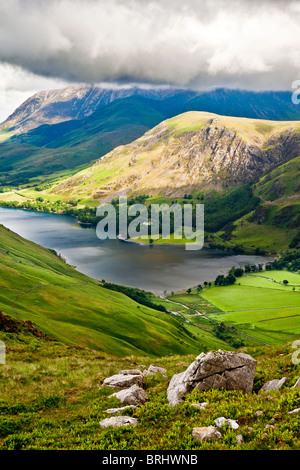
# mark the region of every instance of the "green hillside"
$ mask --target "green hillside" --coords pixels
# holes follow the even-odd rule
[[[169,451],[198,450],[299,450],[300,413],[289,413],[299,407],[300,388],[292,388],[299,376],[299,365],[292,363],[292,355],[295,351],[290,344],[283,347],[257,347],[242,350],[258,360],[254,383],[254,393],[247,395],[238,391],[210,390],[204,391],[195,390],[187,396],[185,402],[175,407],[168,406],[166,391],[170,380],[174,374],[184,371],[195,358],[194,354],[186,356],[168,356],[155,359],[134,354],[129,357],[115,358],[83,348],[70,348],[62,343],[49,341],[33,336],[26,327],[17,324],[18,332],[0,331],[0,340],[4,341],[7,348],[6,365],[0,365],[0,450],[104,450],[108,451],[159,450]],[[120,414],[135,417],[140,423],[139,427],[100,428],[99,422],[110,416],[105,411],[109,408],[116,408],[122,406],[117,399],[108,397],[115,391],[102,385],[104,379],[124,369],[141,368],[141,364],[147,367],[151,364],[166,368],[167,377],[158,374],[146,377],[144,388],[150,400],[136,409],[126,409]],[[221,430],[222,438],[217,441],[195,441],[192,436],[192,428],[200,426],[215,426],[214,420],[221,416],[238,421],[239,428],[235,431],[228,427]],[[282,389],[260,395],[258,391],[266,381],[284,377],[290,380]],[[207,408],[200,410],[190,404],[207,402]],[[238,445],[237,435],[242,435],[243,441]]]
[[[100,287],[98,282],[78,272],[66,264],[54,253],[22,238],[0,225],[0,310],[18,319],[29,320],[49,336],[70,345],[79,345],[120,356],[136,353],[157,356],[166,355],[170,353],[177,354],[193,353],[209,347],[209,339],[213,345],[216,339],[210,334],[204,341],[193,339],[191,334],[177,320],[166,314],[137,303],[123,294]]]
[[[253,187],[254,195],[260,199],[260,203],[255,210],[243,217],[224,231],[220,231],[219,235],[232,243],[247,246],[255,246],[270,250],[281,252],[291,248],[296,248],[300,246],[300,156],[280,165],[279,165],[260,179]]]
[[[87,165],[96,160],[117,146],[129,143],[142,135],[150,128],[165,119],[165,114],[155,107],[153,101],[136,96],[117,100],[94,113],[90,117],[79,120],[72,120],[57,124],[40,126],[23,134],[14,134],[10,129],[1,132],[0,141],[0,171],[4,173],[0,174],[0,185],[6,185],[16,186],[29,183],[34,184],[41,181],[48,177],[58,176],[62,173],[75,169],[79,170],[81,165]]]

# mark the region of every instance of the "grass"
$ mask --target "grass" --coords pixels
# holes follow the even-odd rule
[[[0,365],[0,450],[194,450],[299,450],[300,414],[288,414],[300,405],[300,388],[292,388],[299,375],[299,365],[292,364],[291,357],[293,350],[289,344],[283,348],[273,347],[250,348],[244,350],[258,361],[253,394],[247,395],[237,391],[211,390],[201,392],[195,389],[182,404],[175,407],[168,407],[166,391],[172,375],[182,371],[195,359],[195,355],[181,356],[170,356],[154,359],[132,355],[126,357],[116,358],[81,348],[72,348],[58,342],[46,341],[31,335],[24,328],[17,334],[0,332],[0,339],[6,342],[7,350],[7,365]],[[103,379],[123,369],[141,367],[141,363],[147,367],[152,363],[167,369],[167,378],[160,375],[146,377],[145,388],[150,400],[137,409],[125,412],[139,420],[141,426],[134,428],[116,428],[100,429],[99,422],[110,415],[105,414],[105,409],[121,406],[117,400],[108,396],[113,392],[110,388],[102,386]],[[197,442],[192,437],[193,427],[215,425],[214,420],[221,416],[237,420],[240,427],[236,432],[224,427],[220,441]],[[263,395],[257,393],[265,381],[284,376],[289,377],[289,383],[281,390]],[[191,407],[192,403],[206,401],[209,405],[201,411]],[[244,440],[243,444],[237,445],[236,434],[241,434]],[[256,416],[256,411],[262,411],[261,417]],[[272,425],[275,429],[266,429],[266,425]]]
[[[139,304],[123,294],[104,289],[99,282],[80,273],[65,263],[54,253],[22,238],[0,225],[0,308],[4,313],[23,320],[30,320],[51,337],[70,345],[80,345],[92,349],[108,352],[116,356],[133,353],[157,356],[169,354],[184,354],[197,351],[205,346],[198,339],[193,339],[184,326],[171,316]]]
[[[220,287],[212,287],[204,291],[202,296],[223,312],[209,315],[210,318],[219,322],[223,322],[227,325],[232,326],[248,335],[268,344],[284,344],[288,341],[293,341],[299,338],[300,332],[300,294],[298,289],[292,290],[294,288],[278,284],[280,278],[289,278],[295,282],[300,282],[300,275],[286,272],[269,271],[264,273],[262,277],[252,275],[240,277],[235,285]],[[273,277],[279,280],[276,282],[271,282],[266,277]]]

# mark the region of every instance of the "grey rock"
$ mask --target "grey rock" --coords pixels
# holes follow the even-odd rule
[[[266,382],[263,386],[259,391],[259,393],[264,392],[266,393],[272,390],[278,390],[289,381],[287,377],[283,377],[282,379],[275,379],[271,381]]]
[[[239,445],[243,444],[244,440],[242,435],[240,434],[239,433],[236,437],[237,444]]]
[[[144,403],[149,399],[147,393],[141,388],[136,385],[134,385],[129,388],[124,390],[122,390],[111,395],[110,396],[110,397],[114,397],[118,399],[122,404],[127,405],[133,405],[138,406]]]
[[[154,375],[158,373],[163,374],[161,375],[166,376],[167,373],[166,369],[154,365],[150,365],[148,369],[143,372],[144,376],[150,375]]]
[[[167,393],[170,406],[174,406],[180,403],[183,399],[185,395],[195,388],[202,390],[212,389],[241,390],[247,393],[251,393],[253,388],[253,382],[256,369],[256,361],[248,354],[219,350],[200,354],[192,364],[188,367],[186,371],[173,376],[169,384]]]
[[[267,424],[265,427],[265,429],[273,429],[271,430],[275,429],[274,425]]]
[[[132,369],[128,370],[121,370],[119,373],[119,374],[124,375],[143,375],[143,373],[138,369]]]
[[[107,378],[103,381],[103,385],[108,386],[114,389],[118,390],[125,389],[135,384],[142,386],[144,382],[144,378],[142,374],[117,374],[108,378]]]
[[[198,441],[217,440],[221,438],[222,436],[220,432],[214,427],[212,426],[208,426],[210,427],[197,427],[193,428],[192,435],[194,439]]]
[[[215,423],[218,428],[223,427],[224,424],[226,424],[234,430],[239,428],[239,427],[238,423],[234,420],[230,419],[226,419],[225,417],[218,417],[220,418],[215,419]]]
[[[131,409],[136,409],[137,407],[133,405],[129,405],[120,408],[116,408],[108,409],[104,412],[110,414],[119,414],[123,412],[124,410]]]
[[[288,414],[299,413],[300,412],[300,408],[297,408],[293,410],[289,412],[288,413]]]
[[[115,417],[107,418],[101,421],[99,426],[103,428],[112,427],[135,426],[139,426],[139,422],[137,419],[130,417],[126,416],[123,416],[119,417]]]
[[[300,388],[300,379],[299,377],[293,387],[294,388]]]

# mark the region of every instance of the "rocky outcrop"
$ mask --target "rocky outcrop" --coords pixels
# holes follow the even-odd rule
[[[212,389],[241,390],[247,393],[251,393],[253,388],[253,384],[256,367],[256,361],[248,354],[219,350],[200,354],[192,364],[184,372],[174,375],[171,380],[167,391],[168,399],[170,406],[174,406],[180,403],[189,392],[195,388],[202,390]]]

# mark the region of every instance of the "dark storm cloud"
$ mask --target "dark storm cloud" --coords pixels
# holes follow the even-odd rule
[[[37,75],[79,82],[123,82],[163,83],[179,86],[207,87],[212,86],[229,86],[262,89],[291,88],[291,82],[299,77],[300,51],[299,39],[300,7],[299,1],[249,0],[206,0],[202,1],[188,0],[128,0],[0,0],[0,61],[21,67]]]

